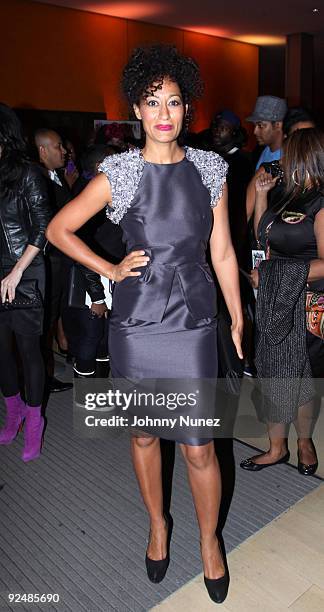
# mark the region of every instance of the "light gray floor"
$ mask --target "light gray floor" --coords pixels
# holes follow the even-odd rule
[[[105,612],[140,612],[148,610],[196,575],[201,572],[198,531],[182,458],[177,454],[173,491],[172,512],[174,519],[174,530],[171,547],[171,563],[165,580],[159,585],[152,585],[146,577],[144,558],[148,532],[148,524],[130,462],[128,433],[105,440],[87,440],[74,437],[72,427],[72,392],[64,392],[52,396],[47,411],[48,425],[41,459],[26,465],[21,461],[22,433],[9,447],[0,447],[1,470],[0,479],[0,610],[43,610]],[[320,481],[315,478],[303,478],[292,466],[279,466],[254,475],[237,468],[235,492],[224,534],[227,551],[236,546],[316,487]],[[8,592],[15,593],[58,593],[61,601],[55,605],[7,605]],[[252,454],[250,449],[236,441],[234,447],[237,467],[241,459]]]

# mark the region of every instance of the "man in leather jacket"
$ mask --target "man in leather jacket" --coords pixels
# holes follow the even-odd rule
[[[64,325],[67,331],[69,344],[75,357],[74,374],[76,378],[107,377],[109,369],[108,344],[108,329],[107,310],[105,290],[101,280],[100,275],[79,264],[75,263],[72,278],[70,282],[69,302],[71,307],[64,312]],[[125,249],[121,239],[121,231],[119,227],[113,224],[106,218],[104,209],[87,222],[78,232],[79,237],[94,251],[104,257],[116,263],[123,258]],[[84,189],[96,173],[98,166],[105,157],[117,152],[114,148],[104,145],[95,145],[85,151],[81,159],[82,173],[74,185],[72,191],[75,197]],[[90,297],[91,303],[89,308],[84,308],[86,292]]]
[[[67,301],[67,282],[71,261],[66,256],[51,245],[47,245],[46,250],[47,260],[47,279],[46,308],[47,346],[47,367],[50,377],[49,388],[51,392],[63,391],[72,388],[72,383],[63,383],[54,376],[54,362],[52,348],[53,339],[61,328],[61,316]],[[66,153],[60,135],[51,129],[39,129],[35,134],[35,142],[38,152],[40,161],[43,166],[46,179],[50,203],[53,215],[68,202],[73,198],[70,187],[66,180],[66,173],[62,174],[57,171],[64,166]],[[63,327],[60,336],[64,337]]]

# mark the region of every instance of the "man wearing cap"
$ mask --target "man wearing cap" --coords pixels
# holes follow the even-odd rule
[[[246,203],[247,215],[248,220],[252,217],[255,205],[255,179],[262,170],[262,163],[280,160],[282,156],[282,144],[284,136],[283,129],[283,120],[287,111],[287,105],[284,99],[273,96],[260,96],[257,99],[254,111],[246,120],[255,124],[254,133],[259,145],[266,145],[260,157],[256,166],[256,173],[248,186]]]
[[[281,148],[283,137],[283,120],[287,111],[287,105],[285,100],[281,98],[273,96],[260,96],[257,99],[254,111],[246,120],[255,124],[254,133],[258,144],[265,147],[260,157],[256,166],[257,171],[263,162],[269,162],[281,159]]]

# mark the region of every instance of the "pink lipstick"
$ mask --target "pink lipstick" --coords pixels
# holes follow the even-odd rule
[[[156,128],[157,129],[161,131],[168,131],[172,130],[172,125],[166,125],[160,124],[155,126]]]

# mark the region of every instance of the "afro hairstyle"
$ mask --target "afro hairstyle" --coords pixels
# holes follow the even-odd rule
[[[139,105],[141,99],[154,94],[157,90],[162,88],[164,78],[166,77],[177,83],[180,89],[184,104],[188,104],[189,110],[188,114],[191,115],[193,100],[201,97],[203,90],[203,84],[198,65],[193,59],[180,54],[176,47],[171,45],[157,44],[145,47],[139,47],[134,50],[128,62],[123,71],[122,84],[123,91],[131,107],[135,104]]]

